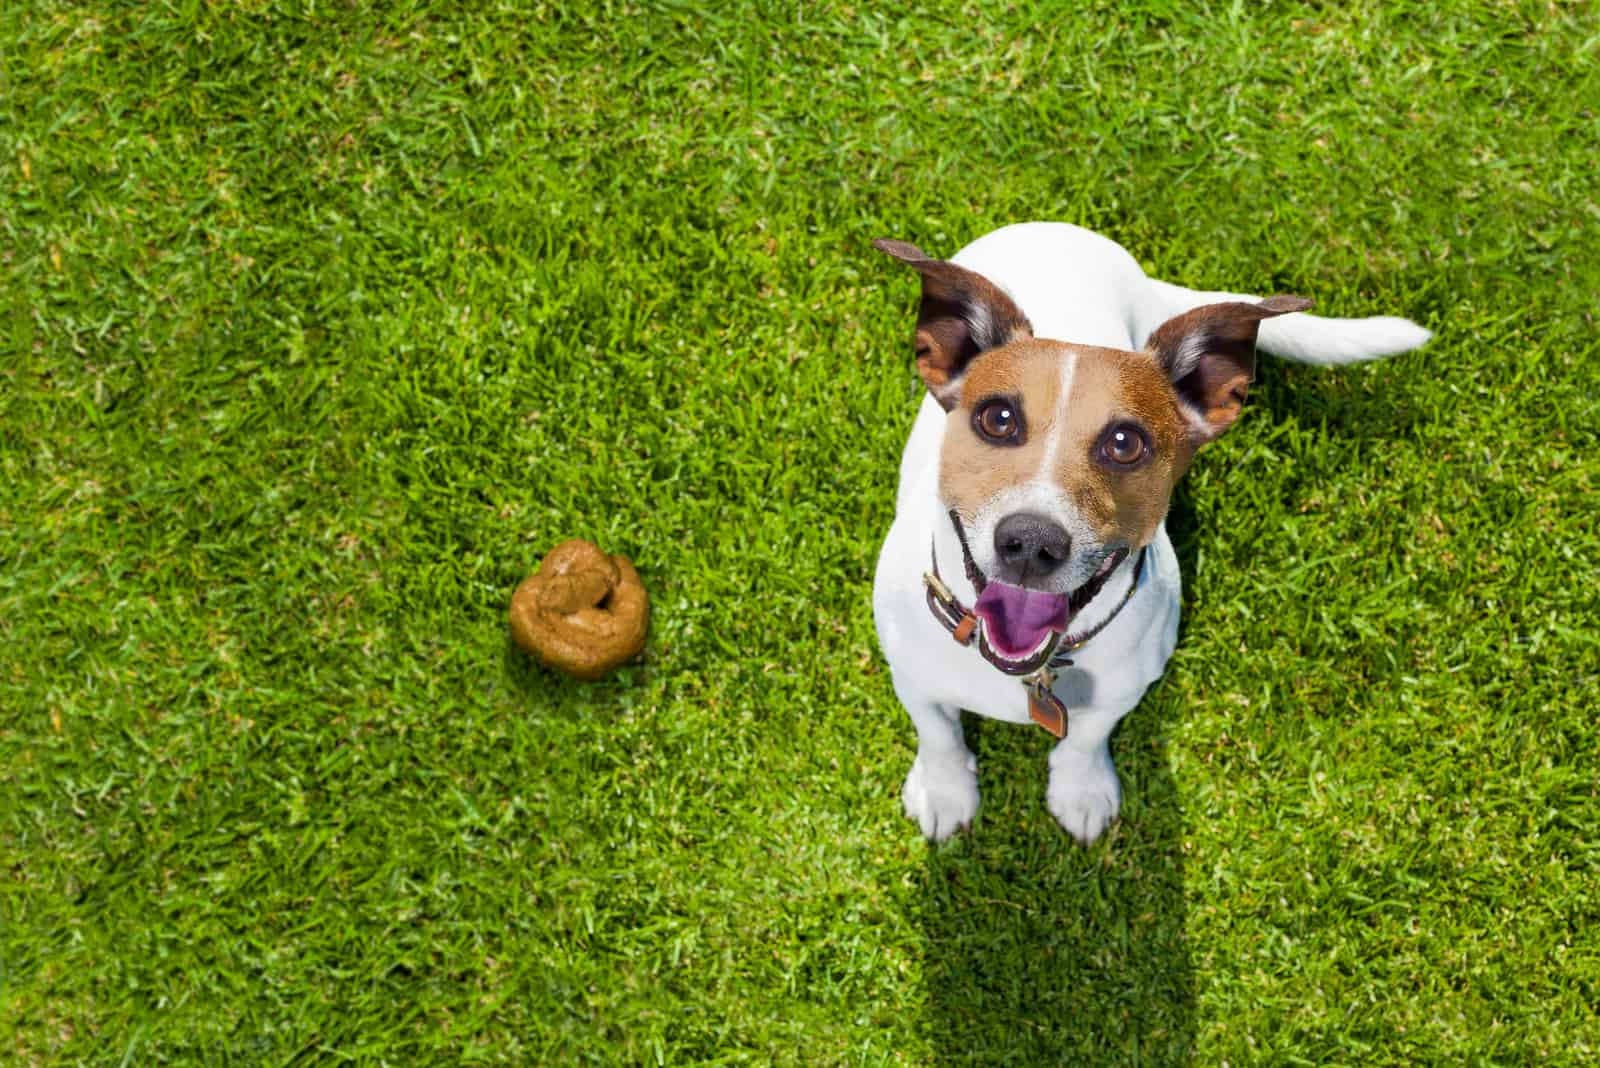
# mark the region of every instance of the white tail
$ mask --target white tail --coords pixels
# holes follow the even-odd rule
[[[1276,356],[1308,364],[1330,366],[1350,364],[1376,359],[1419,348],[1431,338],[1432,333],[1409,319],[1385,316],[1362,318],[1328,318],[1306,313],[1291,313],[1261,322],[1257,347]],[[1233,301],[1258,302],[1260,297],[1236,293],[1198,291],[1148,278],[1153,299],[1142,309],[1135,327],[1140,345],[1165,319],[1206,304]]]

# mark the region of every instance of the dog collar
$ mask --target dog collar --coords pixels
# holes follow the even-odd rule
[[[989,646],[975,613],[962,604],[940,577],[936,545],[935,541],[930,545],[931,570],[923,575],[927,604],[934,617],[952,636],[959,645],[970,646],[976,636],[978,652],[992,665],[1007,675],[1019,676],[1028,693],[1030,718],[1059,739],[1066,737],[1069,710],[1052,689],[1056,676],[1054,669],[1073,664],[1066,655],[1083,647],[1117,617],[1138,588],[1147,555],[1147,547],[1141,548],[1128,589],[1107,617],[1086,632],[1070,637],[1060,633],[1031,658],[1021,662],[1002,661]],[[964,568],[975,590],[981,594],[987,582],[972,558],[958,514],[953,510],[949,513],[962,549]]]

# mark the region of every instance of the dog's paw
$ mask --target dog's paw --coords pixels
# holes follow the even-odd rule
[[[979,802],[975,756],[964,754],[930,762],[919,753],[903,786],[902,798],[906,814],[918,823],[924,835],[931,841],[942,842],[971,824],[978,810]]]
[[[1118,778],[1108,753],[1081,754],[1071,750],[1059,749],[1052,754],[1047,799],[1048,809],[1057,820],[1080,844],[1088,845],[1095,841],[1116,818],[1120,809],[1121,792]]]

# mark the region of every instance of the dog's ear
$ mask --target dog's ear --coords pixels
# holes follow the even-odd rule
[[[969,362],[982,352],[1032,334],[1031,325],[1013,301],[987,278],[950,262],[932,259],[911,243],[879,238],[873,246],[918,271],[922,282],[922,296],[914,337],[917,371],[932,394],[947,410],[955,406],[958,393],[957,385]]]
[[[1255,346],[1261,320],[1310,308],[1313,301],[1299,296],[1273,296],[1255,304],[1239,302],[1220,303],[1198,307],[1168,320],[1151,335],[1146,347],[1161,361],[1177,391],[1197,445],[1218,438],[1238,418],[1253,374]]]

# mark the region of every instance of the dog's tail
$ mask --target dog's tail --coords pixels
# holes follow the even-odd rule
[[[1304,313],[1289,313],[1265,320],[1260,324],[1257,347],[1273,355],[1307,364],[1331,366],[1359,363],[1419,348],[1431,338],[1431,332],[1409,319],[1385,316],[1362,318],[1330,318]],[[1231,301],[1258,302],[1260,297],[1234,293],[1198,291],[1149,278],[1152,298],[1146,311],[1150,318],[1134,324],[1141,344],[1165,320],[1200,305]]]

